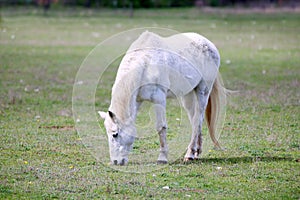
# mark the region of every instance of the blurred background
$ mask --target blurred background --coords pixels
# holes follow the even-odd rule
[[[15,5],[22,6],[20,5],[33,6],[42,6],[46,10],[47,10],[53,7],[70,6],[80,6],[90,8],[128,8],[132,9],[137,8],[156,8],[179,7],[189,7],[193,6],[200,7],[205,7],[209,6],[214,7],[228,7],[232,6],[236,7],[255,8],[262,8],[264,9],[272,7],[286,7],[295,8],[300,6],[300,0],[0,0],[0,6],[10,6]]]

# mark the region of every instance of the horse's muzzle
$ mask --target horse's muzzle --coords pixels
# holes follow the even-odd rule
[[[125,158],[120,161],[122,162],[118,162],[118,160],[114,160],[113,163],[114,165],[118,165],[123,166],[127,164]]]

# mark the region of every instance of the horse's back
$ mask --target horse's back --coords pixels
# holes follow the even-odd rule
[[[171,37],[164,38],[170,49],[177,52],[181,55],[186,57],[186,59],[189,59],[192,64],[196,66],[200,64],[202,59],[214,61],[213,62],[217,68],[220,64],[220,56],[218,51],[216,47],[213,43],[203,36],[196,33],[190,32],[186,32],[188,33],[182,33],[170,36]]]
[[[206,38],[196,33],[189,32],[185,33],[178,34],[165,38],[166,41],[172,50],[177,52],[184,60],[187,60],[190,65],[184,67],[191,70],[179,70],[188,78],[196,79],[198,83],[203,79],[206,83],[207,87],[210,89],[214,81],[217,76],[220,63],[220,56],[218,51],[215,45],[210,41]]]
[[[209,40],[203,36],[196,33],[190,32],[186,32],[188,33],[182,33],[182,36],[179,36],[182,38],[183,36],[188,38],[188,43],[189,47],[195,46],[198,50],[198,53],[203,54],[203,53],[207,53],[207,56],[214,60],[215,63],[218,68],[220,64],[220,56],[218,51],[215,45]]]
[[[120,79],[126,73],[132,70],[139,70],[143,77],[139,80],[145,81],[142,84],[154,83],[168,88],[176,94],[181,96],[187,94],[199,84],[203,80],[207,83],[207,87],[211,88],[215,78],[216,78],[220,61],[220,57],[217,49],[207,38],[195,33],[184,33],[173,35],[169,37],[162,37],[154,33],[146,31],[131,45],[121,63],[118,74]],[[119,74],[120,71],[123,75]]]
[[[127,55],[135,51],[148,50],[156,50],[154,49],[167,51],[170,53],[178,54],[179,56],[183,56],[196,67],[200,64],[199,58],[213,61],[216,67],[219,67],[220,63],[220,56],[218,51],[214,44],[206,38],[196,33],[190,32],[177,34],[167,37],[162,37],[154,33],[147,31],[141,34],[137,40],[133,42],[129,49],[128,48]]]

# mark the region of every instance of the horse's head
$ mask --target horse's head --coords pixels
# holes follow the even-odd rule
[[[135,127],[132,125],[121,124],[117,117],[114,113],[110,111],[106,112],[98,111],[99,115],[104,119],[104,126],[105,126],[108,137],[110,154],[111,163],[115,165],[126,165],[128,162],[128,155],[130,151],[132,148],[133,143],[135,139],[136,131]]]

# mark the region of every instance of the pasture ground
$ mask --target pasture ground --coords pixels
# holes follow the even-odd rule
[[[300,199],[300,139],[299,134],[300,104],[300,65],[300,15],[296,13],[279,13],[268,14],[256,13],[238,14],[222,12],[206,14],[194,9],[154,10],[142,10],[135,12],[134,18],[129,18],[121,10],[113,14],[106,10],[97,12],[74,8],[75,12],[60,10],[48,13],[46,17],[37,9],[23,9],[1,8],[2,17],[0,24],[0,175],[0,199],[169,199]],[[227,109],[227,114],[220,141],[226,148],[225,152],[212,150],[201,159],[187,164],[179,160],[159,170],[143,174],[134,174],[115,171],[96,161],[86,149],[75,130],[72,115],[72,88],[77,71],[86,55],[100,42],[113,34],[133,28],[149,26],[168,27],[182,32],[191,31],[202,34],[214,42],[219,49],[222,57],[221,70],[226,87],[239,92],[231,96]],[[109,102],[110,86],[103,94],[98,93],[97,109],[107,109]],[[107,72],[108,79],[113,80],[114,74]],[[101,101],[105,94],[107,101]]]

